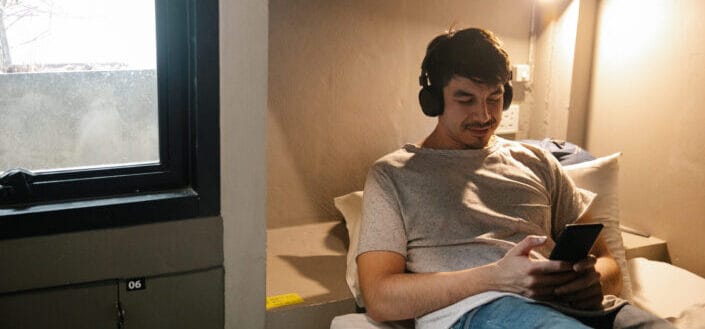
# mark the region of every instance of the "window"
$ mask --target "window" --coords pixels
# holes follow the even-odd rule
[[[14,168],[24,168],[37,173],[71,168],[104,167],[159,162],[158,106],[157,99],[155,3],[141,0],[60,0],[4,0],[0,31],[3,47],[0,84],[3,111],[0,126],[0,172]]]
[[[138,0],[0,0],[0,238],[13,238],[219,214],[219,145],[218,0],[158,0],[154,3]]]

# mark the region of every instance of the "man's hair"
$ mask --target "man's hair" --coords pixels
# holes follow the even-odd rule
[[[428,79],[426,83],[436,95],[442,95],[442,88],[447,85],[455,74],[485,84],[504,84],[511,79],[511,69],[508,54],[502,47],[502,43],[491,31],[475,28],[469,28],[458,31],[450,31],[434,38],[429,44],[426,51],[426,55],[423,61],[421,79]]]

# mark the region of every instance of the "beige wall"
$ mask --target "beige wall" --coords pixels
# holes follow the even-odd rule
[[[585,127],[588,113],[596,20],[597,0],[563,0],[551,2],[538,2],[535,11],[534,31],[532,33],[532,67],[534,71],[531,87],[530,98],[527,102],[530,106],[528,138],[535,139],[551,138],[566,140],[581,146],[585,145]]]
[[[566,138],[567,140],[584,147],[586,142],[586,125],[589,109],[590,94],[592,79],[592,68],[594,55],[595,35],[597,16],[598,0],[573,0],[578,2],[577,7],[578,13],[577,15],[574,60],[572,70],[572,77],[570,93],[570,109],[568,115]]]
[[[536,11],[536,20],[534,28],[535,47],[533,67],[532,88],[533,110],[531,114],[529,134],[530,138],[539,139],[549,137],[560,139],[566,139],[567,122],[574,55],[578,10],[578,1],[558,1],[539,4]]]
[[[461,27],[479,26],[492,30],[503,39],[514,63],[528,63],[531,16],[531,1],[385,1],[271,0],[269,27],[269,109],[267,117],[267,207],[268,227],[279,227],[333,220],[339,216],[332,201],[335,196],[362,189],[367,168],[376,159],[408,142],[417,142],[431,132],[436,120],[423,116],[417,102],[419,67],[428,41],[455,22]]]
[[[268,13],[267,2],[258,0],[220,0],[220,57],[221,101],[220,117],[221,131],[221,212],[223,220],[223,237],[225,280],[225,328],[265,328],[265,314],[264,303],[265,297],[266,221],[265,210],[266,189],[265,124],[267,100]]]
[[[705,276],[705,262],[702,257],[705,246],[705,156],[704,147],[705,95],[702,91],[705,79],[705,23],[702,18],[705,14],[705,2],[698,0],[603,0],[600,4],[587,143],[587,148],[599,156],[622,150],[620,178],[621,218],[625,224],[651,233],[668,241],[668,246],[673,263]]]

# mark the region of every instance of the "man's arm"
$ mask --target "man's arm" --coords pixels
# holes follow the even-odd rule
[[[603,294],[620,295],[622,288],[622,278],[620,269],[618,264],[610,252],[603,238],[599,237],[591,251],[592,254],[596,256],[596,261],[595,268],[598,273],[600,273],[600,280],[602,287]]]
[[[574,274],[570,273],[570,265],[564,262],[545,260],[532,260],[528,256],[531,249],[545,243],[545,237],[529,236],[516,245],[499,261],[482,266],[453,272],[431,273],[405,273],[405,257],[393,252],[383,251],[372,251],[361,254],[357,259],[360,283],[368,315],[377,321],[388,321],[415,318],[452,304],[472,295],[492,290],[512,292],[536,299],[549,300],[554,298],[554,290],[574,278]]]

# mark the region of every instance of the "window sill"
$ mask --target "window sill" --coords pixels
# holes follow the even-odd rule
[[[175,190],[134,194],[122,196],[85,200],[33,205],[23,208],[0,208],[0,240],[79,231],[124,226],[189,218],[216,214],[199,214],[200,195],[190,188]]]

